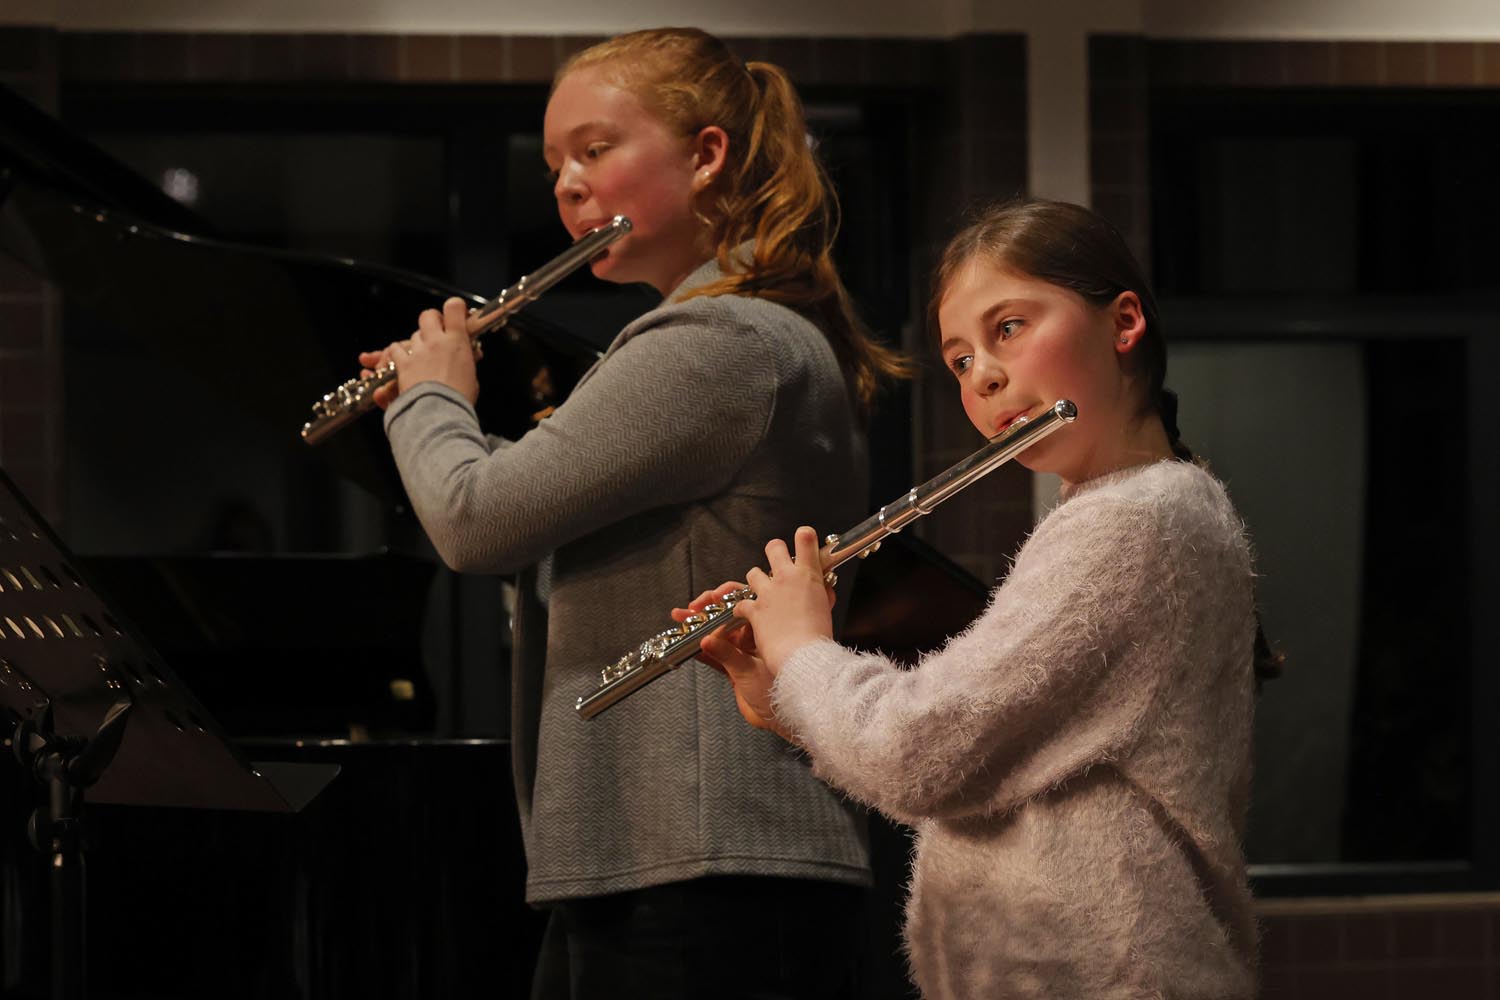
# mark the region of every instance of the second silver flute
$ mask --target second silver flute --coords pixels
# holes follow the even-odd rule
[[[1071,401],[1061,399],[1037,417],[1017,423],[966,458],[881,509],[877,513],[841,535],[828,535],[819,553],[821,568],[827,573],[854,556],[868,556],[886,535],[893,534],[1077,417],[1077,409]],[[679,625],[648,639],[635,650],[601,671],[601,682],[595,691],[578,699],[575,709],[587,720],[696,655],[704,637],[731,623],[735,603],[755,597],[747,589],[732,592]]]
[[[474,342],[483,334],[504,324],[509,316],[537,298],[564,277],[591,260],[611,244],[628,233],[632,228],[630,220],[624,216],[615,216],[611,221],[575,241],[568,249],[469,313],[467,320],[467,333]],[[350,379],[312,405],[313,417],[302,427],[301,436],[308,445],[318,444],[334,432],[375,406],[374,391],[397,378],[395,362],[388,362],[367,378]]]

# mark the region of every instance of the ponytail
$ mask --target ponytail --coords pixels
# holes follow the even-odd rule
[[[725,277],[691,294],[749,294],[770,299],[810,316],[825,332],[863,412],[868,415],[883,380],[908,376],[911,370],[900,354],[876,342],[864,329],[832,261],[831,250],[839,225],[839,206],[824,169],[810,147],[801,103],[786,73],[771,63],[751,62],[744,67],[754,89],[753,116],[743,157],[717,193],[711,217],[717,256]],[[747,240],[754,245],[748,268],[736,268],[729,255]]]

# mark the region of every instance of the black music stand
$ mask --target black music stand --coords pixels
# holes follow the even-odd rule
[[[247,761],[228,741],[226,735],[159,657],[86,581],[63,544],[0,469],[0,706],[19,718],[12,738],[17,759],[46,791],[30,822],[31,843],[49,858],[52,904],[52,994],[55,1000],[76,1000],[86,995],[86,944],[83,815],[84,797],[102,803],[281,812],[299,812],[339,771],[338,765]]]

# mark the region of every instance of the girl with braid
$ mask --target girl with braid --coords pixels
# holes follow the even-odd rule
[[[1177,437],[1175,396],[1164,388],[1165,343],[1151,292],[1118,232],[1086,208],[1028,201],[989,209],[950,243],[937,272],[933,308],[944,358],[972,424],[987,438],[1067,397],[1078,405],[1078,420],[1023,452],[1021,464],[1062,478],[1061,502],[1035,527],[980,619],[911,671],[834,643],[812,528],[766,545],[769,569],[747,577],[756,598],[735,608],[750,629],[706,639],[703,651],[730,676],[743,717],[803,747],[819,775],[851,796],[913,826],[918,834],[904,931],[913,975],[925,997],[1250,998],[1256,994],[1256,934],[1241,847],[1250,775],[1253,702],[1258,676],[1275,665],[1258,657],[1251,552],[1244,529],[1221,484],[1200,465]]]
[[[597,278],[653,285],[664,303],[626,326],[562,406],[517,441],[485,436],[471,407],[479,389],[460,299],[422,314],[411,340],[360,356],[370,369],[392,357],[398,384],[381,394],[387,434],[412,506],[441,556],[454,569],[490,573],[523,570],[513,637],[514,772],[528,866],[527,900],[552,911],[533,987],[536,997],[853,997],[863,891],[870,879],[862,814],[816,778],[800,755],[773,735],[743,726],[730,691],[704,671],[680,670],[590,722],[579,719],[574,701],[597,688],[600,669],[640,641],[665,611],[758,558],[762,541],[806,521],[838,522],[861,516],[867,504],[862,421],[880,380],[903,370],[898,358],[864,335],[830,258],[838,208],[808,142],[802,107],[786,75],[772,64],[738,61],[718,39],[690,28],[624,34],[576,54],[557,74],[544,118],[544,148],[562,223],[576,239],[620,213],[634,228],[590,264]],[[771,935],[752,963],[728,962],[745,926]]]

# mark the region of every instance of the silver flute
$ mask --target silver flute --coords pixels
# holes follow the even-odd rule
[[[1050,408],[1030,421],[1024,417],[972,454],[880,510],[850,530],[827,536],[819,552],[820,565],[831,585],[835,568],[854,556],[866,557],[875,551],[884,537],[895,533],[1077,417],[1077,407],[1069,400],[1059,400]],[[600,683],[595,691],[577,700],[576,711],[587,720],[696,655],[705,637],[732,623],[734,606],[756,596],[745,587],[726,594],[685,621],[646,640],[638,648],[602,670]]]
[[[539,297],[559,281],[595,257],[608,246],[631,231],[632,225],[628,218],[617,215],[609,222],[575,241],[568,249],[469,313],[467,321],[467,334],[475,343],[485,333],[504,325],[511,315]],[[302,427],[301,436],[308,445],[315,445],[375,406],[374,391],[396,379],[395,362],[387,362],[367,378],[352,378],[312,405],[313,417]]]

